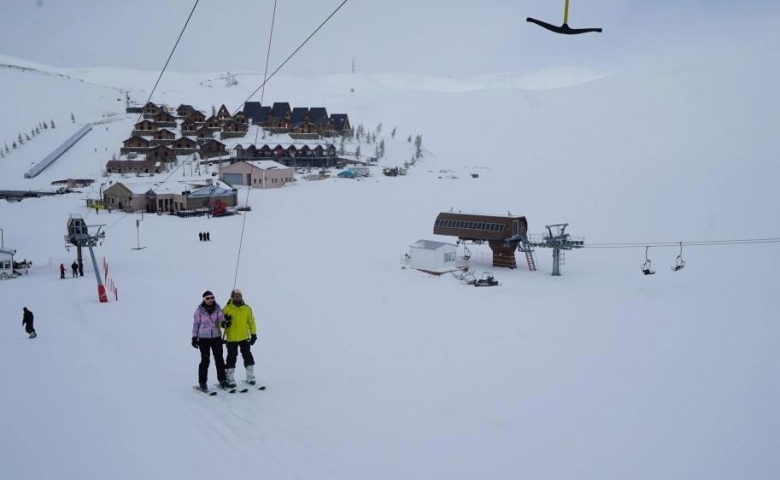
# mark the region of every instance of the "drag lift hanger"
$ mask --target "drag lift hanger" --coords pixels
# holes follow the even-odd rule
[[[528,17],[525,21],[533,23],[553,32],[561,34],[572,35],[593,32],[602,32],[602,28],[572,28],[568,26],[568,20],[569,0],[565,0],[564,17],[562,26],[553,25],[543,21]]]

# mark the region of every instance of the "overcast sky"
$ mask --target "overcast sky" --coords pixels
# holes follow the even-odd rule
[[[774,0],[727,1],[723,0],[571,0],[569,23],[571,27],[603,27],[605,33],[570,36],[556,35],[524,21],[529,16],[560,25],[564,0],[349,0],[321,31],[285,66],[281,73],[300,76],[350,72],[353,57],[357,73],[408,72],[458,76],[505,71],[518,71],[570,64],[614,71],[624,66],[639,65],[652,58],[694,51],[701,43],[738,42],[741,37],[773,34],[768,19],[777,18],[780,8]],[[0,53],[61,67],[115,66],[152,70],[161,69],[196,0],[3,0],[3,13],[0,17]],[[238,71],[260,71],[264,69],[274,0],[200,0],[194,15],[168,69],[184,72]],[[343,0],[278,0],[270,64],[273,71]]]

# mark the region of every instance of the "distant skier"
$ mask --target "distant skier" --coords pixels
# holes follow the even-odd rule
[[[254,367],[255,363],[250,347],[257,341],[256,326],[251,307],[244,302],[241,290],[236,289],[231,292],[231,298],[223,309],[225,320],[222,325],[225,330],[225,335],[227,348],[226,371],[226,380],[232,387],[236,386],[234,374],[239,348],[241,353],[246,372],[246,382],[255,385]]]
[[[76,277],[78,276],[79,266],[75,259],[71,266],[72,272],[72,277]]]
[[[37,334],[34,328],[33,324],[34,320],[34,316],[32,312],[25,307],[23,307],[23,317],[22,324],[25,328],[26,333],[28,333],[30,339],[36,338]]]
[[[221,324],[225,319],[222,310],[215,300],[213,293],[207,290],[202,295],[202,302],[197,308],[194,314],[191,343],[193,347],[200,350],[201,358],[198,375],[199,388],[203,391],[208,391],[208,370],[210,362],[210,354],[213,353],[219,383],[224,388],[228,387],[225,377],[225,366],[223,357]]]
[[[61,279],[65,279],[66,268],[62,262],[59,268],[60,270],[60,277]]]

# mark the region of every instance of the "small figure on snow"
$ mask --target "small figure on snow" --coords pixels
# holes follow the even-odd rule
[[[254,372],[255,361],[251,352],[251,347],[257,340],[255,321],[251,307],[244,302],[241,290],[234,289],[229,300],[223,310],[225,321],[221,324],[225,331],[225,336],[227,348],[226,371],[226,379],[231,388],[236,386],[234,375],[238,353],[240,349],[246,372],[246,382],[252,385],[256,383]]]
[[[201,358],[198,374],[199,390],[208,391],[208,370],[210,363],[210,356],[213,352],[217,373],[217,378],[223,389],[228,387],[225,377],[225,367],[223,355],[221,323],[225,321],[225,317],[212,292],[207,290],[202,294],[202,302],[196,309],[193,323],[191,345],[195,348],[200,350]]]
[[[201,242],[204,241],[204,234],[203,232],[199,232],[199,239]]]
[[[74,260],[74,261],[71,265],[72,273],[72,277],[77,277],[78,275],[79,267],[78,263]]]
[[[64,263],[61,263],[60,268],[59,266],[60,273],[60,277],[61,279],[65,279],[66,267],[65,269]]]
[[[30,339],[36,338],[37,334],[35,330],[33,325],[34,317],[33,312],[27,309],[27,307],[23,307],[23,317],[22,324],[25,328],[26,333],[28,333]]]

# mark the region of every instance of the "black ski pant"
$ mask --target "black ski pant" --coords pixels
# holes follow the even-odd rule
[[[231,369],[235,368],[239,349],[243,359],[245,367],[254,365],[255,363],[251,350],[249,340],[244,340],[239,342],[227,342],[227,353],[226,368]]]
[[[33,322],[32,320],[25,322],[25,330],[27,334],[30,334],[35,333],[35,330],[33,326]]]
[[[201,356],[201,361],[199,365],[199,374],[198,376],[200,384],[206,384],[208,377],[208,370],[210,363],[210,354],[213,353],[214,358],[217,371],[217,378],[219,382],[225,381],[225,366],[223,357],[222,342],[222,338],[199,338],[198,343]]]

